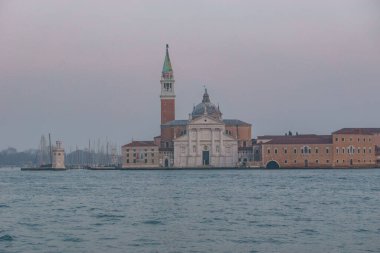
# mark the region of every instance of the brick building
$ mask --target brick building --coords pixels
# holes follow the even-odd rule
[[[152,141],[133,141],[123,146],[122,147],[122,168],[141,168],[158,167],[159,159],[159,155],[158,146]]]
[[[260,166],[270,168],[305,168],[309,167],[320,168],[357,168],[380,167],[380,128],[344,128],[329,135],[311,135],[279,136],[259,136],[254,146],[256,149],[255,155],[255,160],[260,163]]]
[[[380,164],[379,154],[380,140],[380,128],[344,128],[332,133],[334,150],[334,167],[374,167]]]

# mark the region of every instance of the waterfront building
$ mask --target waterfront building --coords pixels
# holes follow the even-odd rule
[[[261,145],[262,163],[262,167],[273,168],[282,168],[313,167],[324,168],[331,167],[333,156],[333,151],[332,153],[333,145],[331,135],[301,135],[291,136],[258,136],[257,141],[258,145]]]
[[[380,164],[380,128],[344,128],[339,130],[332,133],[333,144],[334,148],[334,167],[374,167]]]
[[[174,167],[194,167],[205,166],[228,167],[232,167],[237,166],[238,158],[238,139],[231,135],[226,129],[225,124],[222,118],[222,114],[217,106],[211,103],[209,96],[206,89],[201,103],[194,107],[193,111],[186,122],[180,136],[174,136]]]
[[[255,160],[261,162],[261,167],[272,168],[305,168],[309,167],[320,168],[361,168],[376,167],[380,166],[380,128],[344,128],[334,132],[330,135],[303,135],[271,136],[259,136],[256,141],[255,147],[260,151],[260,156],[255,157]]]
[[[175,84],[173,70],[169,55],[168,47],[167,45],[165,58],[161,78],[161,135],[155,138],[155,143],[159,144],[160,157],[160,161],[159,165],[163,167],[192,167],[207,166],[222,167],[237,166],[238,164],[252,160],[252,145],[251,124],[238,120],[223,120],[219,107],[210,101],[210,97],[206,89],[201,103],[194,107],[192,112],[187,120],[175,120]]]
[[[206,88],[201,102],[194,107],[187,119],[175,119],[175,105],[176,101],[174,73],[169,54],[169,48],[166,44],[166,52],[160,82],[161,89],[160,96],[161,113],[160,130],[160,135],[155,137],[153,141],[135,141],[122,146],[123,167],[236,167],[241,166],[275,168],[341,168],[380,167],[380,128],[344,128],[329,135],[319,135],[309,134],[305,135],[291,134],[283,135],[260,136],[256,139],[252,139],[252,125],[237,119],[224,119],[219,106],[212,103]]]
[[[158,147],[153,141],[133,141],[123,146],[122,147],[122,168],[143,168],[158,167],[159,156]]]
[[[132,142],[122,147],[123,167],[224,167],[233,167],[248,163],[253,160],[252,149],[252,125],[240,120],[232,119],[223,119],[219,107],[212,103],[206,88],[201,103],[194,107],[192,112],[186,120],[175,120],[175,85],[174,74],[169,54],[169,48],[166,44],[166,52],[160,81],[161,87],[160,99],[161,101],[161,134],[155,137],[153,141],[146,141]],[[154,159],[149,159],[150,152],[144,153],[146,150],[154,150],[155,155],[158,152]],[[143,152],[136,152],[139,150]]]

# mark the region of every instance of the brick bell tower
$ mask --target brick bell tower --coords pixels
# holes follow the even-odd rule
[[[161,96],[160,94],[161,101],[161,125],[173,120],[175,120],[175,99],[174,84],[175,82],[168,49],[169,47],[167,43],[166,48],[166,53],[162,73],[160,82],[161,84]]]

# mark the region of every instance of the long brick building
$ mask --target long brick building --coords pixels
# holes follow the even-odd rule
[[[334,132],[330,135],[298,135],[276,136],[259,136],[255,142],[254,146],[259,154],[254,158],[257,166],[269,168],[305,168],[309,167],[314,168],[361,168],[376,167],[380,166],[380,128],[344,128]]]

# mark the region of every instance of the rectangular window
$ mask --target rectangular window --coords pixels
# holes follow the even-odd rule
[[[127,159],[126,162],[129,163],[129,159]]]
[[[295,147],[294,149],[294,154],[296,154],[297,153],[297,149]]]
[[[346,153],[345,152],[345,148],[342,148],[342,154]]]
[[[133,163],[136,163],[136,159],[135,160],[134,158]]]
[[[151,157],[154,157],[154,153],[151,153]]]
[[[346,141],[344,140],[346,139],[342,138],[342,142]]]
[[[365,155],[366,151],[366,148],[363,148],[363,152]]]
[[[335,141],[338,142],[338,138],[335,138]]]
[[[328,155],[329,151],[329,148],[326,148],[326,152]]]
[[[339,148],[336,148],[336,153],[339,154]]]
[[[136,153],[135,154],[134,152],[133,157],[136,157]]]
[[[276,150],[275,148],[274,153],[277,154],[278,152],[277,148]]]

